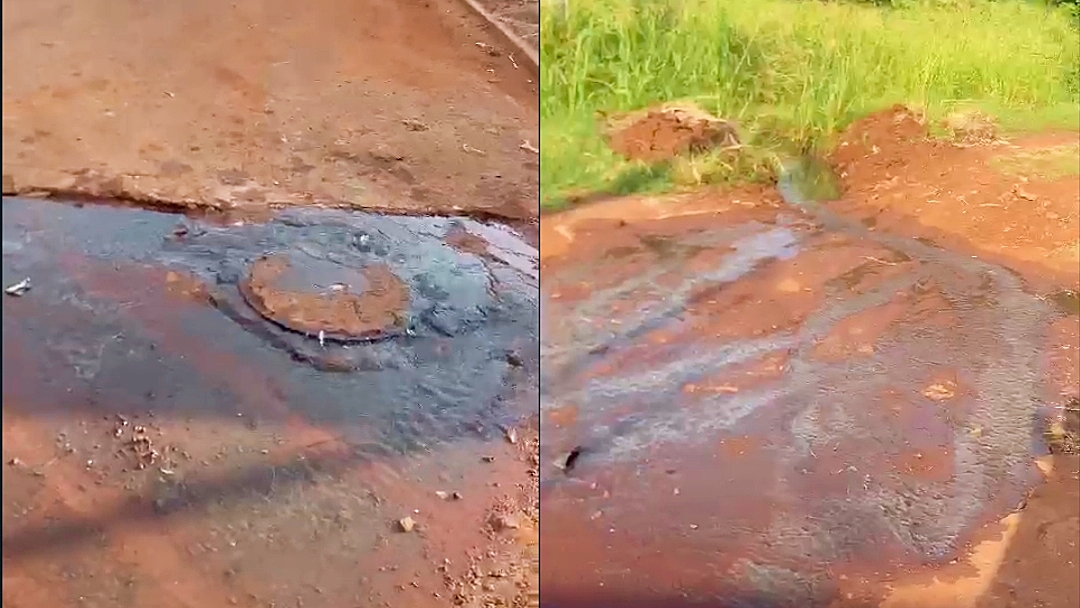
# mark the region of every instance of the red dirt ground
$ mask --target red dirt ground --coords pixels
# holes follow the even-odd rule
[[[5,411],[3,429],[4,551],[3,598],[4,608],[36,608],[73,606],[191,608],[206,606],[495,606],[525,604],[535,571],[521,553],[535,550],[535,489],[529,469],[537,437],[525,428],[518,444],[480,446],[494,460],[478,467],[477,447],[444,451],[437,457],[357,464],[330,431],[295,421],[283,427],[252,429],[242,422],[227,424],[149,418],[40,420]],[[241,496],[214,496],[201,507],[176,504],[180,491],[204,484],[240,487]],[[406,535],[395,528],[398,519],[408,516],[416,520],[416,530]],[[264,484],[245,484],[245,474],[257,469],[269,474]],[[436,479],[463,498],[449,501],[437,495]],[[495,525],[498,516],[515,518],[517,529]],[[128,449],[139,436],[146,437],[146,451]],[[149,449],[160,452],[150,464]]]
[[[840,177],[845,195],[831,207],[884,231],[923,237],[954,249],[964,249],[1032,276],[1040,276],[1064,288],[1080,288],[1080,179],[1076,173],[1080,157],[1072,161],[1072,171],[1048,178],[1004,172],[994,167],[995,161],[1029,157],[1038,152],[1079,145],[1080,135],[1066,132],[1018,137],[1011,140],[966,146],[927,137],[927,128],[911,112],[899,107],[871,116],[852,125],[843,136],[831,160]],[[1057,164],[1069,164],[1068,156]]]
[[[243,1],[225,4],[204,0],[179,4],[53,1],[3,3],[3,169],[4,193],[65,192],[227,209],[284,204],[321,204],[412,212],[457,210],[520,219],[536,216],[538,156],[527,148],[538,144],[536,84],[528,70],[514,65],[493,29],[453,0],[271,2]]]

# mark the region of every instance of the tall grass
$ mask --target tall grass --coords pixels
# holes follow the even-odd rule
[[[1075,22],[1064,10],[1016,0],[943,0],[905,3],[901,8],[800,0],[569,0],[562,4],[544,3],[541,9],[541,186],[545,205],[559,203],[569,192],[663,187],[668,176],[663,168],[642,168],[617,159],[601,141],[597,114],[638,109],[663,101],[691,100],[718,115],[737,119],[754,155],[786,149],[813,149],[828,146],[831,137],[857,116],[900,102],[921,107],[933,117],[961,106],[974,106],[1014,122],[1053,123],[1075,128],[1078,123],[1080,40]],[[722,179],[748,177],[746,168],[761,168],[753,162],[719,173]]]

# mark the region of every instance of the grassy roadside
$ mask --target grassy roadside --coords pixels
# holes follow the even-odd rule
[[[736,164],[708,158],[694,159],[693,183],[770,178],[778,154],[827,148],[831,137],[856,117],[899,102],[923,108],[931,119],[972,106],[1000,118],[1005,128],[1080,127],[1077,106],[1080,101],[1080,32],[1066,12],[1019,0],[944,0],[906,3],[901,9],[849,3],[788,0],[570,0],[565,4],[541,4],[541,204],[548,209],[563,204],[569,196],[589,192],[626,192],[663,189],[686,180],[679,166],[645,167],[620,160],[607,149],[600,134],[599,114],[639,109],[663,101],[689,100],[718,115],[738,120],[748,150]]]

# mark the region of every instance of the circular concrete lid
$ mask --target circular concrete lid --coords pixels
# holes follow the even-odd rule
[[[293,331],[335,340],[376,340],[406,333],[410,295],[408,285],[384,264],[374,263],[358,269],[300,254],[272,254],[263,256],[251,264],[245,277],[240,283],[240,289],[246,301],[263,317]]]

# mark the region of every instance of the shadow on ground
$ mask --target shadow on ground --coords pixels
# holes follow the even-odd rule
[[[62,550],[68,550],[93,541],[110,528],[120,523],[127,525],[143,520],[157,520],[192,513],[216,503],[272,498],[276,494],[296,486],[315,483],[319,477],[336,475],[355,466],[374,461],[374,456],[365,454],[362,450],[309,456],[301,455],[279,465],[261,464],[234,471],[171,484],[161,484],[152,491],[128,497],[109,511],[87,518],[74,517],[40,526],[31,527],[3,534],[3,559],[15,559]]]

